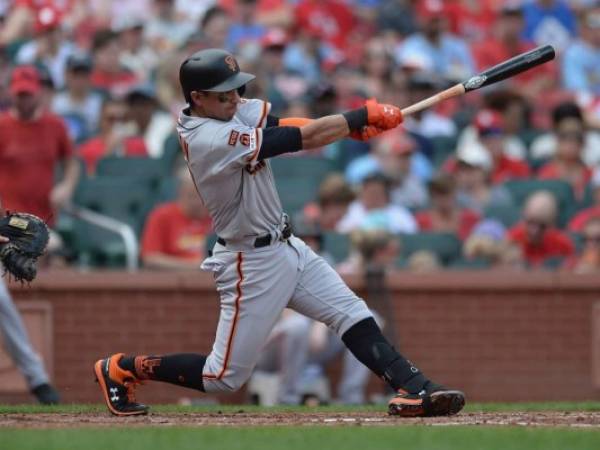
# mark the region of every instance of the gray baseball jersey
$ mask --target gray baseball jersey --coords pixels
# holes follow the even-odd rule
[[[182,146],[198,191],[212,216],[216,233],[226,241],[226,245],[216,243],[212,255],[202,263],[202,269],[213,272],[220,299],[220,313],[214,345],[203,368],[203,385],[207,392],[234,391],[240,388],[250,376],[262,349],[284,308],[288,307],[311,318],[324,322],[340,336],[356,322],[372,316],[366,304],[347,287],[336,272],[301,240],[293,236],[286,241],[274,239],[270,246],[254,248],[254,237],[280,230],[283,213],[268,161],[257,161],[270,105],[259,100],[243,100],[232,120],[227,122],[181,114],[178,127]]]
[[[263,130],[270,107],[269,103],[259,100],[244,100],[240,104],[237,112],[231,121],[227,122],[181,114],[178,123],[178,130],[191,172],[199,193],[213,220],[215,232],[223,239],[233,241],[267,234],[278,227],[282,219],[282,210],[280,200],[274,185],[273,176],[268,161],[258,162],[257,159],[262,139]]]

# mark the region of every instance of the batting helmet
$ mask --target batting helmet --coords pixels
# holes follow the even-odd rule
[[[186,59],[180,66],[179,77],[184,96],[187,102],[191,103],[190,92],[197,91],[226,92],[235,89],[240,89],[256,77],[254,75],[240,71],[238,63],[232,54],[224,50],[218,49],[206,49],[197,52]]]

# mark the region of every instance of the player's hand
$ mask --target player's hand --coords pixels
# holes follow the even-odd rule
[[[9,242],[9,238],[4,236],[0,235],[0,243],[4,243]]]
[[[353,131],[350,135],[352,139],[360,141],[365,142],[372,138],[377,136],[387,130],[385,130],[372,125],[367,125],[369,126],[365,126],[360,130]]]
[[[50,201],[54,209],[58,210],[69,202],[72,196],[72,189],[67,184],[63,183],[58,183],[52,190],[50,194]]]
[[[395,128],[404,120],[400,108],[387,104],[379,104],[376,99],[372,98],[372,99],[367,100],[365,105],[368,113],[368,125],[373,125],[384,130]]]

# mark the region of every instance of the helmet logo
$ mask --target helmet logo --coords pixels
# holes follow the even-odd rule
[[[231,71],[236,72],[238,71],[238,68],[237,63],[234,57],[230,55],[229,55],[225,57],[225,63],[227,64]]]

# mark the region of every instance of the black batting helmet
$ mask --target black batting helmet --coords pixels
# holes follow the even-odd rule
[[[249,82],[255,78],[254,75],[240,71],[238,63],[234,56],[225,50],[217,49],[207,49],[196,52],[189,57],[180,65],[179,78],[184,96],[187,102],[191,104],[190,92],[198,91],[226,92],[235,89],[242,89]]]

